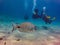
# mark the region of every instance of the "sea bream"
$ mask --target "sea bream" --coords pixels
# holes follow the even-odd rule
[[[29,22],[25,22],[19,25],[15,25],[15,27],[13,24],[13,27],[12,32],[17,29],[21,32],[31,32],[37,30],[37,26],[36,26],[33,24]]]

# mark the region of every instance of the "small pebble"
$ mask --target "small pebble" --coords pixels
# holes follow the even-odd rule
[[[17,41],[20,41],[20,39],[17,39]]]
[[[0,38],[0,40],[3,40],[3,38]]]
[[[6,45],[6,42],[3,44]]]

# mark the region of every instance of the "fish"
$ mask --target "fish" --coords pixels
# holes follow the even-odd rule
[[[12,32],[17,29],[21,32],[32,32],[37,30],[37,26],[36,26],[33,24],[29,22],[25,22],[19,25],[15,25],[15,27],[13,24],[13,27]]]

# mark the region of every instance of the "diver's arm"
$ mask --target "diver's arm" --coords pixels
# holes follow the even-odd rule
[[[57,17],[54,17],[50,20],[54,21],[56,18]]]

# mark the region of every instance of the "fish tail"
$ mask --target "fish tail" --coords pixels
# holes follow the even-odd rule
[[[16,28],[17,25],[13,23],[12,26],[13,27],[12,32],[17,29]]]

